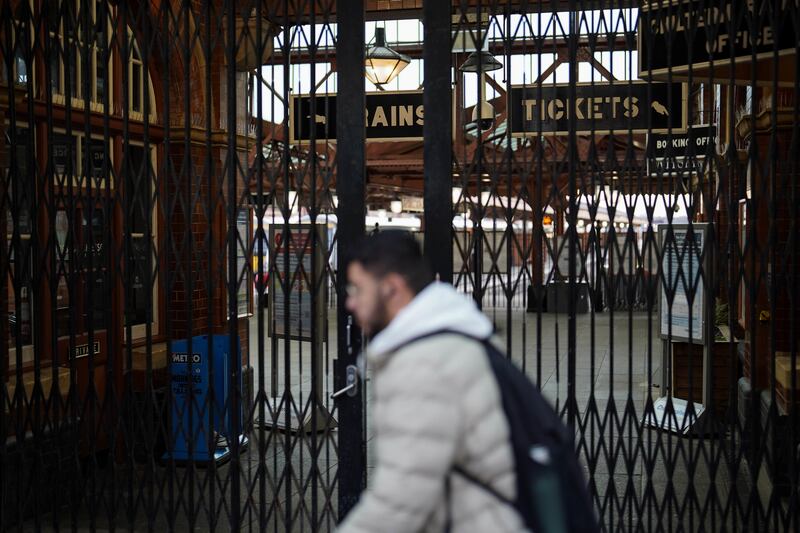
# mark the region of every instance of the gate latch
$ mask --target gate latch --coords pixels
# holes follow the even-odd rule
[[[350,397],[355,397],[358,392],[358,369],[356,365],[348,365],[346,368],[346,383],[344,387],[338,391],[334,392],[331,396],[332,399],[336,399],[345,394]]]

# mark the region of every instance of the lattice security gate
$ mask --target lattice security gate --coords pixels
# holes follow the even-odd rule
[[[331,399],[344,385],[363,341],[344,309],[341,261],[373,221],[388,226],[385,210],[414,221],[438,276],[473,297],[494,322],[510,356],[537,382],[573,429],[599,516],[607,531],[786,531],[798,528],[798,342],[797,51],[800,11],[796,2],[394,1],[137,2],[0,0],[0,168],[2,172],[0,271],[6,280],[0,299],[9,319],[0,329],[0,504],[0,530],[65,529],[330,531],[354,504],[369,478],[368,386]],[[364,53],[375,26],[387,28],[388,45],[409,56],[411,68],[381,90],[364,81]],[[380,119],[375,98],[399,98]]]

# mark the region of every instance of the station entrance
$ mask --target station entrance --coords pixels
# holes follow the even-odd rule
[[[429,0],[200,1],[0,0],[0,273],[6,280],[0,298],[9,318],[0,330],[0,530],[63,529],[333,531],[369,484],[373,463],[369,376],[354,373],[358,355],[368,344],[344,306],[344,261],[365,233],[398,227],[415,233],[438,278],[470,296],[493,323],[506,352],[537,384],[573,432],[596,510],[605,531],[788,531],[797,529],[800,448],[798,330],[800,324],[797,57],[800,11],[796,2]]]

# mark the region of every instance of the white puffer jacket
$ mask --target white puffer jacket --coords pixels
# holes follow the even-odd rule
[[[453,533],[500,533],[525,531],[517,512],[479,487],[451,471],[452,465],[457,464],[511,499],[516,493],[514,460],[509,442],[509,427],[502,408],[498,387],[481,344],[457,335],[434,336],[403,347],[411,339],[442,329],[461,331],[480,338],[490,338],[493,327],[470,299],[458,294],[450,285],[435,283],[424,290],[373,340],[367,352],[367,360],[373,371],[372,423],[375,430],[376,466],[367,490],[339,528],[339,533],[364,533],[443,532],[446,514],[445,479],[449,474],[451,481],[450,509]]]

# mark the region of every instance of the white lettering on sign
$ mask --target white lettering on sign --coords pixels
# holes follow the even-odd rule
[[[725,7],[711,6],[703,9],[693,8],[689,10],[682,10],[652,18],[650,22],[651,31],[658,35],[672,35],[678,32],[693,31],[705,27],[716,27],[722,29],[711,42],[706,42],[706,49],[708,53],[717,52],[725,48],[728,43],[738,47],[748,47],[769,45],[775,43],[772,28],[765,23],[755,35],[747,30],[741,30],[733,34],[733,37],[724,31],[731,21],[735,21],[738,13],[734,13],[735,2],[731,2]],[[749,17],[767,17],[766,13],[756,13],[757,8],[752,0],[747,0],[746,4]],[[798,4],[797,0],[782,0],[780,10],[787,10],[791,4],[796,8]]]
[[[399,126],[409,126],[413,125],[413,105],[408,105],[406,106],[399,106]]]
[[[685,148],[689,143],[689,139],[685,137],[671,139],[671,144],[672,148]],[[699,147],[703,147],[712,143],[713,139],[709,137],[699,137],[695,139],[695,145]],[[658,139],[656,142],[656,148],[661,149],[666,149],[670,145],[670,141],[667,139]]]
[[[189,362],[189,357],[187,353],[176,352],[172,354],[172,363],[182,363],[184,364]],[[191,357],[191,363],[195,364],[199,364],[202,359],[200,353],[193,353]]]
[[[559,120],[563,118],[572,116],[580,120],[602,119],[607,118],[615,119],[619,117],[634,118],[638,116],[640,111],[638,97],[606,96],[580,97],[575,99],[573,105],[569,105],[570,101],[559,98],[547,100],[525,99],[521,102],[525,109],[525,119],[530,122],[537,115],[540,120]]]
[[[406,105],[376,106],[371,115],[369,109],[365,108],[365,122],[367,128],[381,127],[414,126],[412,125],[424,126],[424,109],[423,105],[415,105],[410,104]]]
[[[379,126],[388,126],[389,124],[387,120],[386,115],[384,111],[383,106],[377,106],[374,117],[372,123],[372,127]]]
[[[77,345],[74,350],[74,357],[81,357],[89,355],[89,344],[83,344],[81,345]],[[98,340],[93,343],[93,350],[92,354],[96,355],[100,354],[100,345]]]

